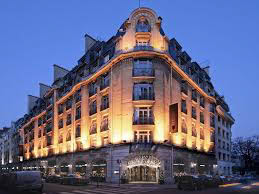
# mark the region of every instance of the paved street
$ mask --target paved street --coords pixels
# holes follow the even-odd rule
[[[253,182],[249,184],[231,184],[225,185],[215,189],[207,189],[200,191],[182,191],[174,188],[170,188],[162,187],[159,185],[122,185],[121,187],[115,186],[112,187],[108,186],[101,186],[97,188],[96,185],[80,186],[69,186],[57,184],[52,184],[46,183],[44,189],[43,194],[128,194],[132,193],[133,194],[148,193],[152,192],[154,194],[173,194],[171,193],[180,194],[198,193],[201,194],[217,194],[221,193],[232,194],[240,193],[259,194],[259,181],[257,182]],[[6,191],[0,190],[0,194],[10,194],[10,192]],[[29,194],[28,192],[23,194]]]

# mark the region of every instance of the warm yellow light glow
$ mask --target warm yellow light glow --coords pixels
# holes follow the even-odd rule
[[[178,132],[177,134],[174,134],[173,137],[173,143],[178,146],[181,146],[182,144],[181,136]]]

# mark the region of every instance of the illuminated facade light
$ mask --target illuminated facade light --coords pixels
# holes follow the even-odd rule
[[[234,120],[228,111],[219,108],[225,107],[221,98],[214,89],[208,73],[195,62],[193,62],[187,53],[182,51],[180,44],[174,39],[169,40],[162,28],[162,20],[154,11],[148,8],[141,8],[133,11],[130,16],[123,24],[116,35],[108,42],[100,42],[86,34],[86,53],[79,61],[79,66],[70,71],[58,66],[54,65],[55,78],[51,87],[41,86],[41,99],[35,103],[29,118],[24,118],[24,122],[20,130],[24,141],[23,149],[24,155],[20,160],[29,167],[23,167],[23,169],[39,169],[46,173],[53,173],[68,174],[75,171],[82,174],[101,174],[108,183],[118,180],[117,170],[121,169],[121,176],[127,177],[130,182],[148,180],[156,182],[162,177],[168,182],[173,182],[173,176],[179,173],[192,173],[192,170],[202,167],[203,172],[211,174],[216,161],[216,144],[217,116],[221,110],[226,121],[233,124]],[[41,100],[47,106],[45,110],[40,109]],[[146,172],[148,178],[139,175],[141,171]],[[94,68],[89,72],[88,63]],[[201,75],[202,80],[194,77]],[[101,48],[105,48],[110,52],[105,52]],[[200,161],[208,162],[201,165]],[[38,112],[32,111],[39,108]],[[191,67],[186,69],[187,64]],[[112,169],[107,170],[107,166]]]

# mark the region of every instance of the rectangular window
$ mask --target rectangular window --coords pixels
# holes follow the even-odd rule
[[[101,111],[106,109],[109,108],[109,95],[106,95],[102,97],[101,102]]]
[[[210,118],[210,126],[214,128],[215,128],[215,119],[214,115],[211,115]]]
[[[204,113],[202,112],[200,112],[200,121],[203,125],[204,123]]]
[[[102,119],[100,132],[101,130],[101,132],[109,130],[109,122],[108,115],[104,116]]]
[[[47,123],[45,128],[47,133],[51,132],[52,130],[52,122],[49,122]]]
[[[182,80],[181,85],[181,92],[185,94],[186,95],[188,95],[188,83],[184,80]]]
[[[81,119],[81,106],[78,106],[76,109],[76,115],[75,119],[77,120]]]
[[[210,111],[211,113],[215,113],[215,104],[210,104]]]
[[[96,120],[93,120],[90,127],[90,135],[98,133],[97,132],[97,124]]]
[[[204,108],[205,106],[205,99],[202,95],[200,98],[200,106]]]
[[[192,100],[196,102],[197,102],[198,94],[197,96],[197,92],[194,88],[192,91]]]
[[[195,119],[197,118],[196,113],[196,107],[192,107],[192,118]]]
[[[58,126],[59,129],[63,128],[63,119],[59,119]]]
[[[221,129],[222,128],[218,127],[218,136],[221,136]]]
[[[70,98],[68,98],[66,102],[66,110],[68,110],[72,108],[72,99]]]
[[[139,84],[134,84],[134,89],[133,100],[154,100],[154,91],[153,84],[151,83],[137,83]]]
[[[152,142],[152,131],[135,131],[134,134],[134,141],[140,143],[148,143]]]
[[[97,92],[97,83],[95,82],[93,82],[89,84],[89,89],[88,87],[89,93],[89,97],[90,97],[96,94]]]
[[[103,75],[102,74],[101,79],[100,90],[102,90],[108,87],[109,87],[110,83],[110,78],[108,73],[107,73]]]
[[[75,94],[74,93],[74,98],[76,103],[81,101],[81,89],[77,90]]]
[[[142,107],[138,108],[135,108],[134,111],[134,119],[133,124],[136,125],[148,124],[152,125],[154,124],[153,113],[152,108],[150,107]]]
[[[182,100],[181,103],[181,112],[187,114],[187,109],[186,100]]]
[[[92,102],[91,102],[89,107],[90,107],[89,111],[89,115],[93,115],[93,114],[97,113],[97,104],[96,100]]]
[[[133,77],[144,76],[154,76],[154,71],[152,61],[149,59],[142,58],[140,59],[136,59],[134,62],[133,73]]]
[[[71,114],[68,114],[67,117],[66,125],[70,125],[72,122]]]
[[[76,132],[75,136],[76,138],[81,137],[81,125],[77,125],[76,128]]]
[[[59,104],[58,107],[58,113],[59,115],[63,113],[63,104]]]

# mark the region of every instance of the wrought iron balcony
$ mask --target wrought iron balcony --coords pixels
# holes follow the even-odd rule
[[[134,101],[143,100],[155,100],[155,98],[154,93],[149,93],[151,94],[145,94],[137,95],[133,95],[133,99]]]
[[[139,76],[154,77],[155,75],[155,70],[152,68],[134,68],[133,71],[133,77],[141,77]]]
[[[138,119],[133,121],[133,125],[154,125],[154,119],[152,118],[140,118],[142,119]]]
[[[154,51],[154,48],[152,46],[148,45],[138,45],[134,47],[134,51]]]

